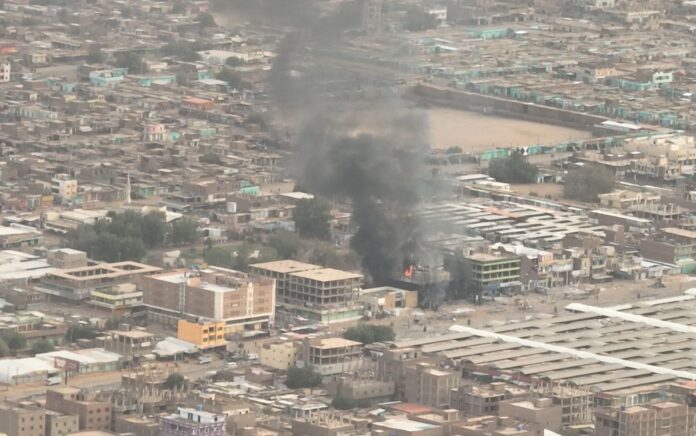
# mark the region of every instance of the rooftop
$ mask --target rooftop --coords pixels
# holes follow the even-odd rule
[[[294,277],[307,279],[322,282],[326,282],[343,280],[362,279],[363,275],[330,268],[322,268],[320,269],[312,269],[291,274]]]
[[[331,338],[322,338],[316,341],[312,341],[311,346],[315,348],[328,349],[349,347],[358,346],[362,345],[362,343],[345,339],[338,337],[333,337]]]
[[[321,266],[297,261],[289,259],[283,260],[260,263],[249,265],[252,267],[263,269],[274,272],[285,274],[317,269],[321,269]]]

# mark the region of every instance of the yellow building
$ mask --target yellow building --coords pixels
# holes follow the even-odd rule
[[[195,344],[202,349],[219,347],[227,345],[224,337],[225,327],[225,323],[221,322],[207,322],[195,323],[184,320],[179,320],[178,323],[177,335],[178,339]]]

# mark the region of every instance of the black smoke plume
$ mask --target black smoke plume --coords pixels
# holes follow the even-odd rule
[[[349,60],[341,55],[346,47],[344,32],[359,24],[363,1],[344,2],[334,12],[322,9],[323,2],[307,0],[232,0],[246,6],[245,13],[264,17],[271,23],[302,28],[288,34],[280,45],[270,76],[272,91],[280,113],[293,128],[294,157],[291,167],[298,184],[315,193],[336,199],[349,200],[352,205],[352,218],[358,230],[351,241],[352,248],[361,257],[362,265],[374,280],[399,276],[403,273],[402,258],[413,255],[412,248],[419,245],[420,222],[411,216],[422,196],[421,186],[425,179],[424,157],[429,149],[427,122],[423,113],[405,108],[398,97],[347,101],[326,89],[337,84],[354,91],[364,86],[363,81],[330,66],[336,59]]]

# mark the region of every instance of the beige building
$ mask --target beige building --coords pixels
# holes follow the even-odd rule
[[[10,436],[45,436],[45,410],[33,403],[2,403],[0,406],[0,430]]]
[[[297,262],[288,260],[250,265],[250,273],[278,280],[278,309],[283,312],[308,318],[315,321],[326,323],[341,322],[358,319],[362,316],[362,304],[358,303],[359,291],[364,277],[359,274]]]
[[[635,435],[646,436],[691,436],[696,435],[696,410],[691,410],[687,405],[670,402],[665,402],[640,406],[633,406],[620,410],[597,411],[595,422],[596,436],[631,436]]]
[[[79,419],[79,424],[80,430],[88,430],[109,431],[111,426],[112,413],[111,408],[111,403],[107,401],[100,401],[88,400],[79,389],[71,387],[49,388],[46,393],[46,409],[62,413],[68,415],[77,415]]]
[[[135,415],[124,415],[120,416],[117,416],[114,421],[114,431],[118,433],[131,433],[136,436],[159,436],[160,432],[159,422],[150,417]]]
[[[401,400],[405,399],[405,381],[406,367],[424,359],[420,351],[414,348],[400,348],[384,350],[377,362],[376,378],[380,381],[395,382],[395,394],[396,398]]]
[[[73,432],[79,431],[79,417],[76,415],[68,415],[48,410],[47,409],[45,417],[45,426],[46,436],[63,436]]]
[[[75,198],[77,194],[78,189],[78,185],[77,180],[73,178],[67,174],[56,174],[51,180],[51,193],[55,196],[57,196],[63,200],[70,200]]]
[[[268,343],[263,344],[261,348],[258,349],[258,354],[260,363],[265,366],[280,370],[286,370],[291,366],[295,365],[298,357],[300,355],[301,347],[300,345],[291,341],[284,341],[286,342]]]
[[[352,376],[341,376],[329,384],[328,388],[329,394],[336,395],[355,401],[360,405],[367,404],[375,404],[390,401],[393,399],[395,392],[395,382],[389,382],[379,381],[371,379],[355,378]]]
[[[56,268],[63,269],[70,269],[86,267],[87,265],[87,254],[81,251],[68,248],[61,248],[59,249],[49,250],[47,254],[47,260],[49,264]]]
[[[434,365],[427,363],[417,363],[417,364],[406,367],[405,378],[405,393],[406,401],[412,403],[416,403],[438,408],[450,408],[452,391],[456,391],[459,388],[460,376],[459,372],[437,369]]]
[[[334,375],[359,370],[362,362],[362,343],[338,337],[331,337],[329,338],[306,338],[303,343],[301,359],[297,362],[299,366],[311,366],[318,372],[323,375]]]
[[[139,287],[143,293],[143,302],[148,309],[151,320],[169,325],[174,328],[178,325],[179,319],[187,319],[191,321],[211,321],[225,323],[225,333],[233,333],[245,330],[266,329],[273,324],[275,301],[275,280],[217,267],[210,267],[193,274],[183,270],[173,271],[141,277]]]
[[[540,398],[533,401],[522,401],[504,402],[500,403],[500,416],[508,416],[518,420],[532,423],[536,423],[551,431],[560,431],[562,427],[562,419],[563,411],[561,405],[554,405],[552,398]]]

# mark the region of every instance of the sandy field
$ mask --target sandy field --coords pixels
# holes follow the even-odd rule
[[[465,151],[477,152],[496,147],[509,147],[539,144],[551,145],[574,140],[591,138],[591,132],[565,127],[509,118],[486,115],[478,113],[446,108],[432,108],[427,110],[429,116],[431,144],[433,149],[446,149],[452,146],[460,146]]]

